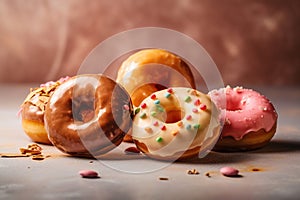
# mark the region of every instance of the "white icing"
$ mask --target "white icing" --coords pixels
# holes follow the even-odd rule
[[[184,115],[181,120],[183,125],[180,128],[177,123],[166,123],[157,119],[151,115],[151,111],[155,105],[154,100],[149,97],[145,99],[141,104],[146,103],[147,107],[143,109],[142,107],[139,113],[135,116],[133,124],[132,135],[134,139],[147,145],[148,150],[151,154],[161,156],[171,156],[178,152],[185,152],[186,150],[201,146],[205,140],[213,137],[216,138],[214,134],[219,134],[219,129],[215,131],[216,127],[219,127],[219,121],[216,115],[218,112],[212,110],[212,103],[207,95],[197,92],[190,92],[194,89],[179,87],[175,87],[169,99],[165,97],[166,90],[159,91],[155,93],[158,99],[166,106],[171,106],[176,100],[180,105],[176,105],[183,110]],[[207,106],[206,110],[201,110],[199,105],[194,105],[194,103],[198,98],[201,103]],[[191,98],[189,102],[184,102],[187,95]],[[157,142],[156,138],[160,137],[164,140],[161,142]],[[200,129],[194,128],[195,124],[200,124]],[[158,126],[153,125],[154,121],[159,121]],[[175,136],[171,133],[178,130],[179,132]],[[189,131],[186,127],[187,125],[191,125],[191,129]],[[142,113],[146,113],[146,117],[141,118]],[[166,130],[161,130],[161,126],[166,126]],[[192,116],[192,119],[187,119],[188,114]],[[192,112],[196,108],[199,112]],[[152,132],[147,131],[147,129],[151,128]],[[170,100],[170,105],[166,101]],[[211,115],[212,111],[214,115]]]

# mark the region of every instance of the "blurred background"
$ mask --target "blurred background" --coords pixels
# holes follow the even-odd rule
[[[238,85],[270,85],[274,86],[293,85],[300,86],[300,11],[300,1],[296,0],[207,0],[74,0],[45,0],[41,1],[29,0],[0,0],[0,83],[14,83],[43,82],[57,79],[62,76],[71,75],[76,75],[79,68],[84,59],[93,48],[102,41],[117,33],[134,28],[151,26],[169,28],[183,33],[191,37],[201,44],[211,56],[220,70],[225,84]]]

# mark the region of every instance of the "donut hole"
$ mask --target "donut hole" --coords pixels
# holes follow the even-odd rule
[[[166,109],[162,106],[158,105],[152,109],[151,112],[151,113],[155,113],[155,115],[153,117],[163,122],[168,123],[175,123],[182,120],[183,119],[185,114],[184,111],[178,108],[174,109]]]
[[[79,121],[84,123],[89,121],[92,120],[95,114],[94,103],[94,101],[81,101],[77,99],[78,100],[73,100],[72,104],[72,108],[73,116],[75,121]]]
[[[169,110],[171,111],[167,111],[166,116],[166,121],[164,122],[169,123],[175,123],[182,120],[185,114],[184,111],[180,110]]]
[[[227,98],[226,110],[229,111],[239,111],[243,109],[241,104],[240,101],[236,100],[230,99]]]

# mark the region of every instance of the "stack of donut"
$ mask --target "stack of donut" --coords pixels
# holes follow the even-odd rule
[[[178,56],[170,52],[159,49],[146,49],[137,52],[124,61],[119,69],[117,77],[115,81],[103,75],[90,74],[80,75],[58,82],[49,90],[44,86],[35,90],[29,94],[22,106],[22,122],[24,130],[34,141],[43,143],[52,144],[62,151],[74,156],[85,157],[96,157],[110,151],[123,141],[133,141],[140,150],[149,157],[162,160],[184,160],[196,157],[202,157],[213,148],[218,151],[236,151],[254,149],[264,146],[275,135],[277,116],[275,109],[268,99],[254,91],[240,88],[228,88],[212,91],[208,94],[204,94],[195,89],[195,81],[190,67]],[[47,91],[48,98],[38,105],[32,100],[43,96],[40,91]],[[40,134],[43,128],[43,140],[38,139]]]

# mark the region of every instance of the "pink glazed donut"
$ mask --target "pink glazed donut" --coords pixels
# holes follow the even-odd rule
[[[224,124],[220,139],[215,146],[213,150],[220,151],[245,151],[260,148],[267,144],[275,134],[276,130],[278,116],[272,103],[264,96],[253,90],[240,87],[232,88],[228,86],[227,87],[209,92],[212,100],[222,110],[223,116]]]

